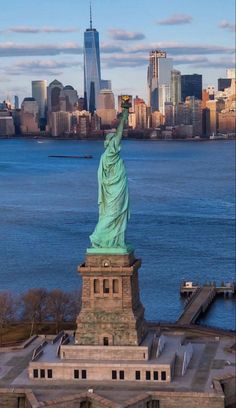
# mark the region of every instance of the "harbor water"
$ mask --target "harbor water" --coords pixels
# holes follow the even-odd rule
[[[231,282],[235,279],[234,245],[235,241],[234,162],[235,141],[192,142],[130,141],[124,140],[121,155],[125,162],[128,175],[131,209],[131,216],[127,233],[127,240],[135,249],[136,256],[143,259],[139,275],[141,296],[147,320],[176,321],[183,307],[183,302],[179,294],[180,283],[184,280],[202,283],[216,281],[216,283]],[[78,264],[83,262],[86,249],[90,245],[89,237],[95,226],[98,218],[97,195],[97,169],[100,156],[104,149],[102,141],[66,141],[13,139],[0,141],[0,290],[21,293],[33,287],[58,288],[66,290],[73,290],[81,285],[81,280],[76,271]],[[213,304],[206,315],[200,320],[203,324],[233,329],[235,318],[235,299],[218,298]],[[54,156],[94,156],[90,159],[49,157]]]

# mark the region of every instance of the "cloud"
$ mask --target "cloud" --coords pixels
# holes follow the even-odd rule
[[[25,34],[29,34],[48,33],[71,33],[79,31],[78,28],[73,27],[65,28],[47,27],[43,27],[39,28],[27,26],[20,26],[16,27],[11,27],[3,31],[5,32],[18,33]]]
[[[235,32],[236,30],[236,24],[234,24],[227,20],[223,20],[219,23],[219,27],[223,29],[226,29],[231,32]]]
[[[190,24],[192,21],[193,17],[189,15],[183,14],[173,14],[173,15],[166,19],[157,21],[156,23],[159,25],[177,25]]]
[[[168,56],[183,55],[193,55],[226,54],[234,54],[234,48],[222,46],[195,44],[190,44],[170,42],[160,42],[158,43],[153,43],[142,45],[138,45],[134,47],[130,47],[129,50],[130,53],[140,53],[144,52],[148,53],[152,50],[158,49],[165,50],[168,54]]]
[[[8,42],[0,44],[0,57],[11,57],[34,56],[54,56],[62,54],[83,54],[83,48],[75,43],[68,43],[59,45],[57,44],[21,44],[15,43]]]
[[[232,60],[228,59],[227,60],[223,59],[219,59],[217,60],[210,60],[203,62],[195,64],[195,67],[198,68],[206,68],[204,69],[210,68],[221,69],[230,68],[234,68],[235,66],[235,62],[232,58]]]
[[[122,47],[112,43],[105,43],[101,45],[101,54],[117,54],[122,53],[128,55],[146,53],[147,58],[151,49],[160,49],[165,50],[168,54],[168,56],[189,55],[232,54],[234,54],[234,48],[223,46],[214,45],[190,44],[170,42],[160,42],[158,43],[140,44],[130,47]],[[63,44],[28,44],[24,43],[22,44],[10,42],[6,42],[4,43],[0,43],[0,57],[10,57],[45,56],[56,56],[64,54],[79,55],[83,53],[83,47],[77,43],[71,42]]]
[[[64,69],[71,68],[75,66],[77,67],[82,66],[81,62],[77,61],[65,61],[43,60],[45,61],[37,60],[30,60],[28,61],[21,61],[14,64],[9,67],[2,67],[1,70],[6,74],[11,76],[28,75],[28,74],[32,75],[55,76],[63,74]]]
[[[144,40],[145,36],[143,33],[139,32],[132,32],[120,29],[111,29],[109,30],[108,30],[110,37],[115,40],[124,41]]]
[[[129,55],[118,55],[116,56],[110,57],[106,57],[102,58],[102,63],[104,64],[105,68],[121,68],[119,67],[133,68],[143,66],[147,66],[148,62],[148,57],[145,55],[141,56]]]
[[[6,82],[10,82],[11,81],[8,77],[4,76],[1,76],[0,78],[0,82],[5,83]]]
[[[103,53],[107,54],[111,54],[115,53],[124,52],[125,50],[121,47],[114,44],[101,43],[103,44],[100,47],[100,51]]]
[[[191,66],[194,68],[224,68],[228,67],[230,68],[234,66],[233,59],[227,58],[228,59],[223,58],[217,59],[212,60],[206,56],[201,56],[177,55],[173,57],[173,66],[186,65]],[[121,54],[116,56],[107,56],[102,58],[102,62],[105,68],[113,69],[118,68],[130,68],[147,67],[148,63],[148,58],[145,52],[137,56],[132,54],[128,55]]]

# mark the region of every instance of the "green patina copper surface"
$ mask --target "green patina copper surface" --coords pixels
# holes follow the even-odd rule
[[[108,133],[104,144],[105,150],[101,157],[98,172],[98,193],[99,219],[94,231],[90,237],[92,247],[87,250],[88,253],[98,253],[121,254],[128,253],[133,249],[125,243],[125,233],[130,213],[129,210],[129,199],[127,178],[124,164],[119,154],[121,147],[121,141],[124,125],[128,118],[128,106],[124,105],[119,125],[115,133]]]

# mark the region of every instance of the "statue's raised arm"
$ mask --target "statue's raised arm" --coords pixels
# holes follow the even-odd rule
[[[128,119],[129,109],[128,107],[123,107],[123,110],[120,119],[120,121],[115,134],[115,138],[117,146],[120,144],[123,133],[124,126]]]
[[[108,133],[104,144],[105,150],[101,157],[98,172],[98,192],[99,220],[93,233],[90,237],[92,248],[88,249],[88,252],[103,253],[128,253],[129,249],[125,241],[125,234],[128,218],[129,220],[129,199],[127,178],[124,164],[119,154],[120,148],[120,142],[122,137],[124,126],[128,118],[128,111],[129,107],[127,99],[123,99],[123,110],[121,115],[119,124],[115,133]]]

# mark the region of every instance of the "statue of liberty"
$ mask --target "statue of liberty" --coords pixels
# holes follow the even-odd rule
[[[130,252],[131,248],[129,248],[125,242],[125,233],[129,216],[129,199],[127,178],[124,164],[119,154],[121,147],[121,141],[124,125],[128,118],[129,103],[128,102],[129,97],[124,95],[122,105],[123,109],[118,127],[115,133],[108,133],[104,143],[105,151],[101,156],[98,171],[98,193],[99,219],[94,231],[90,237],[92,247],[86,252],[101,253],[125,253]]]

